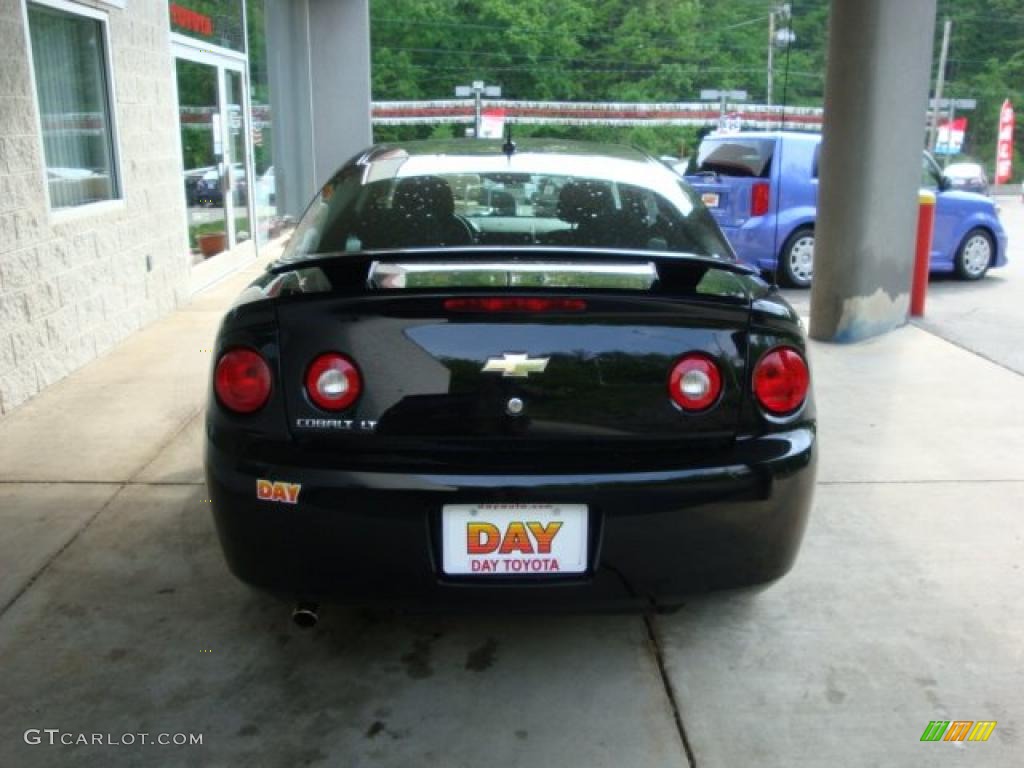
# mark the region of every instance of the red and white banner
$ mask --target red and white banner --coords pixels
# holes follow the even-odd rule
[[[549,102],[484,99],[482,116],[485,120],[503,110],[505,124],[601,125],[614,126],[667,125],[720,126],[720,104],[704,102],[662,103]],[[472,124],[475,119],[473,99],[448,99],[424,101],[381,101],[372,103],[372,121],[374,125],[438,124]],[[815,107],[771,106],[743,103],[728,103],[725,110],[743,129],[760,130],[779,129],[817,131],[821,129],[823,110]]]
[[[959,117],[951,121],[941,122],[938,127],[938,134],[935,149],[936,154],[953,155],[959,153],[962,149],[968,122],[966,117]]]
[[[504,133],[505,117],[505,110],[502,108],[489,108],[482,111],[480,125],[480,134],[479,138],[502,138]]]
[[[1003,104],[1000,113],[997,147],[996,170],[994,184],[1000,184],[1008,183],[1012,176],[1013,133],[1014,129],[1014,113],[1011,103],[1007,98]]]

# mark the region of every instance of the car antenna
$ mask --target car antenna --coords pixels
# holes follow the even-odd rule
[[[771,284],[773,288],[778,288],[778,278],[779,262],[783,255],[779,253],[779,210],[784,181],[782,170],[782,155],[785,142],[783,137],[778,140],[778,166],[779,170],[777,194],[773,195],[775,211],[773,241],[774,267],[771,273]],[[788,104],[789,69],[790,59],[791,41],[787,35],[785,47],[785,58],[783,82],[783,92],[779,126],[780,135],[785,133],[786,126],[786,111]]]
[[[512,127],[510,122],[506,127],[505,143],[502,145],[502,150],[510,160],[515,152],[516,150],[516,145],[512,138]]]

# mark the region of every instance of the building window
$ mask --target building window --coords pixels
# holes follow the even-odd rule
[[[36,92],[41,126],[50,203],[51,209],[64,209],[117,198],[120,194],[115,162],[114,136],[107,59],[106,25],[102,18],[30,2],[27,6]]]

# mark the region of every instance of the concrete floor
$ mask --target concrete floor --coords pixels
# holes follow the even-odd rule
[[[871,766],[1016,765],[1024,748],[1024,607],[1020,604],[1024,493],[1024,380],[1010,363],[997,364],[936,335],[973,300],[979,313],[992,308],[985,289],[940,287],[928,305],[936,326],[912,326],[854,347],[813,346],[812,355],[820,411],[822,451],[815,510],[798,564],[789,576],[760,595],[701,597],[671,616],[461,617],[383,617],[330,608],[316,631],[293,629],[282,604],[248,590],[228,575],[215,539],[200,470],[201,405],[213,333],[223,307],[251,275],[240,275],[214,289],[0,421],[0,563],[0,766],[241,765],[436,766]],[[25,744],[23,733],[35,727],[73,734],[202,733],[203,746]],[[934,719],[998,720],[989,743],[920,743],[921,733]],[[1010,256],[1024,265],[1024,231]],[[1005,324],[1021,316],[1007,299]]]
[[[967,284],[951,279],[933,280],[929,287],[930,299],[926,306],[926,314],[919,324],[946,339],[970,349],[1019,373],[1024,374],[1024,305],[1021,299],[1021,286],[1024,279],[1024,259],[1016,257],[1004,268],[991,271],[985,280]],[[1021,245],[1024,241],[1024,205],[1019,195],[999,199],[1002,221],[1010,239],[1010,254],[1022,253]]]
[[[1010,261],[1007,266],[990,271],[984,280],[966,283],[951,276],[937,275],[930,280],[924,317],[913,322],[950,341],[1020,373],[1024,374],[1024,319],[1024,303],[1021,299],[1021,287],[1024,277],[1024,234],[1024,204],[1018,195],[996,198],[1002,223],[1010,239]],[[803,316],[809,315],[809,291],[786,290],[785,295]]]

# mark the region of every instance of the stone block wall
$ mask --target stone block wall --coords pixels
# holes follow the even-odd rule
[[[168,6],[166,0],[129,0],[123,9],[94,0],[84,4],[107,12],[122,200],[62,211],[49,211],[36,99],[33,90],[23,0],[0,0],[0,415],[8,413],[40,391],[106,351],[129,334],[187,301],[189,275],[173,65],[168,38]]]

